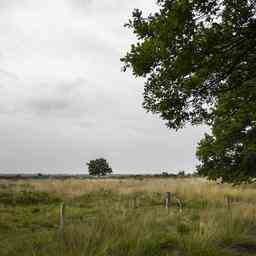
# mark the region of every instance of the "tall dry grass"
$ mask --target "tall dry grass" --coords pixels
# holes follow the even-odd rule
[[[6,253],[1,255],[36,255],[40,256],[49,255],[78,256],[82,255],[103,256],[154,256],[180,255],[189,256],[219,256],[246,255],[250,250],[254,250],[252,255],[256,255],[256,190],[253,185],[234,187],[230,185],[216,183],[199,178],[182,178],[178,179],[164,178],[146,178],[142,179],[96,179],[80,180],[76,179],[64,180],[29,180],[15,182],[14,187],[10,181],[1,181],[0,185],[8,186],[15,190],[32,189],[37,192],[45,192],[65,200],[67,204],[67,220],[65,230],[65,240],[63,245],[58,240],[58,231],[54,227],[48,231],[35,233],[29,231],[24,234],[28,239],[15,239],[15,247],[12,241],[6,240]],[[161,204],[163,195],[167,191],[182,201],[183,207],[182,213],[174,200],[170,213]],[[55,204],[53,200],[49,208],[51,212],[46,224],[55,227],[58,223],[59,203]],[[21,217],[20,222],[24,219],[24,213],[33,211],[33,205],[23,205],[16,208]],[[38,221],[46,222],[43,208],[39,204],[37,208],[41,210],[36,212],[34,216],[38,217]],[[229,208],[225,197],[229,196],[235,200]],[[26,220],[33,230],[35,222],[32,217]],[[1,210],[6,214],[6,218],[12,220],[12,214],[6,212],[7,207]],[[138,199],[139,205],[133,206],[134,198]]]
[[[75,197],[91,192],[103,189],[114,192],[126,194],[140,192],[157,193],[171,192],[185,199],[203,199],[214,202],[223,201],[224,197],[228,195],[235,198],[237,201],[245,203],[256,203],[256,190],[253,185],[237,186],[236,187],[226,184],[219,184],[215,182],[211,182],[201,178],[182,178],[178,179],[164,178],[146,178],[142,179],[96,179],[80,180],[76,179],[62,180],[53,179],[45,180],[39,180],[19,181],[18,183],[21,187],[28,184],[37,190],[55,194],[60,196],[69,197]]]

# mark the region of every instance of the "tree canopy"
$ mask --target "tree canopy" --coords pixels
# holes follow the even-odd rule
[[[256,84],[256,3],[252,0],[158,0],[159,11],[144,18],[142,11],[135,9],[132,16],[126,26],[132,29],[138,41],[131,45],[131,49],[122,60],[124,64],[124,70],[131,68],[135,76],[141,76],[146,78],[143,107],[148,111],[158,114],[165,120],[169,128],[178,129],[182,128],[188,123],[195,125],[204,123],[212,127],[212,135],[206,134],[204,139],[199,143],[197,155],[201,163],[198,167],[199,173],[213,179],[222,178],[223,181],[232,182],[248,181],[256,176]]]
[[[216,111],[214,121],[212,128],[212,135],[206,134],[204,139],[199,144],[197,155],[201,163],[198,167],[199,174],[214,179],[222,178],[223,181],[227,182],[238,183],[244,181],[249,181],[256,176],[256,94],[256,90],[252,90],[249,94],[247,88],[242,88],[239,90],[226,93],[220,98],[217,110]]]
[[[108,174],[112,173],[112,169],[106,159],[102,158],[97,158],[99,159],[92,160],[87,163],[89,174],[95,176],[104,176]]]

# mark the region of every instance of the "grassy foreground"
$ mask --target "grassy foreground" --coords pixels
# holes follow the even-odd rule
[[[0,181],[0,256],[8,256],[24,255],[29,256],[63,255],[68,256],[155,256],[166,255],[203,256],[256,255],[256,190],[255,186],[234,187],[212,183],[199,179],[132,179],[68,180],[64,181],[56,180]],[[59,209],[62,202],[66,204],[64,234],[59,229]],[[163,206],[163,198],[166,191],[172,192],[173,198],[172,206],[169,212]],[[231,202],[228,206],[226,201],[227,195]]]

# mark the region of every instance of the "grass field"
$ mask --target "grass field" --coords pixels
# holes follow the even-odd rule
[[[180,179],[142,178],[138,179],[100,179],[80,180],[76,179],[64,180],[40,180],[0,181],[0,256],[32,255],[37,256],[57,255],[74,256],[78,255],[91,256],[149,256],[172,255],[203,256],[256,255],[256,188],[252,185],[236,187],[210,182],[200,178]],[[62,202],[66,204],[64,232],[60,232],[59,225],[59,210]],[[163,207],[164,193],[168,191],[172,192],[172,205],[169,211]],[[232,201],[228,206],[227,202],[227,196]]]

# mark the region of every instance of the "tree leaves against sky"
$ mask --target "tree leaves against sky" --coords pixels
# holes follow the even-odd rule
[[[237,0],[158,0],[159,10],[145,18],[139,9],[134,10],[132,17],[126,25],[130,28],[137,37],[137,41],[122,60],[124,64],[124,70],[131,68],[135,76],[146,78],[143,105],[146,110],[158,114],[165,120],[168,127],[176,130],[182,128],[188,123],[195,125],[206,123],[212,128],[212,135],[207,135],[199,144],[197,155],[201,163],[198,169],[199,173],[213,179],[222,178],[223,181],[232,182],[250,181],[256,174],[256,154],[256,107],[256,2],[252,0],[243,1]]]

